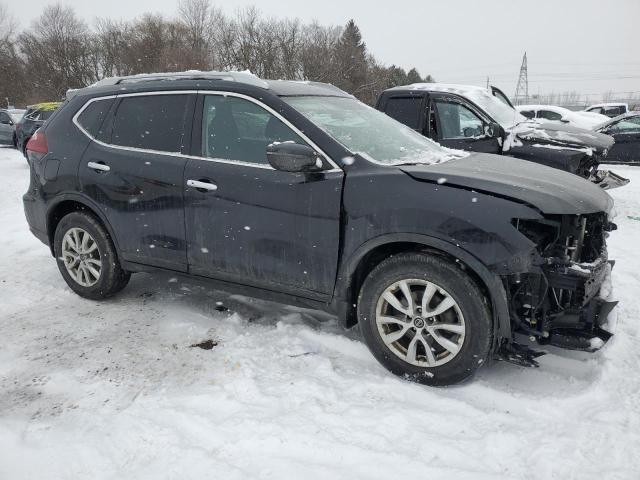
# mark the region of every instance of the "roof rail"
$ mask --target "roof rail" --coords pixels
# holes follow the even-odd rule
[[[167,80],[224,80],[247,84],[267,89],[269,88],[266,82],[248,71],[241,72],[235,71],[224,72],[220,71],[206,71],[191,70],[183,72],[151,73],[117,77],[111,77],[105,78],[89,86],[94,87],[142,82],[148,81]]]

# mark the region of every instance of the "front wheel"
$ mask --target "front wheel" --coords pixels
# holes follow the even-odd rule
[[[371,271],[362,286],[358,300],[358,319],[366,344],[380,363],[393,373],[417,382],[437,386],[455,384],[471,376],[484,362],[489,355],[492,339],[491,318],[482,293],[475,282],[459,266],[440,257],[419,253],[407,253],[388,258]]]
[[[79,295],[86,298],[97,300],[109,297],[123,289],[129,281],[130,274],[121,268],[113,243],[108,233],[95,217],[83,212],[73,212],[62,218],[57,226],[54,239],[54,247],[59,269],[64,279],[71,289]]]

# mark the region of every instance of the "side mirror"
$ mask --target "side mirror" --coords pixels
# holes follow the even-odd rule
[[[287,142],[282,143],[277,142],[268,145],[266,149],[266,155],[269,163],[274,169],[287,172],[298,172],[317,171],[323,168],[323,163],[320,157],[310,146]]]
[[[497,123],[492,122],[488,125],[487,130],[487,135],[492,138],[502,138],[504,132],[501,126]]]

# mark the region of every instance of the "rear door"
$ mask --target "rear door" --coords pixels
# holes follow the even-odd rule
[[[276,171],[267,162],[265,150],[270,143],[287,141],[314,146],[278,114],[255,99],[231,93],[212,92],[200,96],[194,123],[194,156],[187,165],[184,179],[186,186],[185,203],[189,272],[252,286],[285,292],[307,298],[326,300],[332,291],[336,276],[340,235],[340,212],[343,171],[326,162],[327,171],[306,174]]]
[[[102,209],[114,232],[122,257],[128,261],[186,272],[186,248],[184,218],[184,195],[183,176],[187,159],[182,154],[188,136],[184,133],[190,128],[196,96],[194,92],[158,92],[146,94],[125,95],[90,103],[75,120],[94,141],[90,143],[79,166],[79,176],[83,193],[93,199]]]
[[[438,93],[430,95],[429,109],[428,113],[429,118],[427,135],[442,145],[451,148],[488,153],[500,153],[501,148],[496,136],[490,133],[490,122],[476,109],[471,105],[458,97],[451,95]]]

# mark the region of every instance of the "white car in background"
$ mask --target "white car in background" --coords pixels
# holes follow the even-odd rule
[[[579,128],[590,129],[610,119],[605,115],[598,113],[582,111],[572,111],[563,107],[548,105],[519,105],[515,107],[523,116],[530,119],[543,121],[560,122],[569,124]]]
[[[627,103],[603,103],[601,104],[593,105],[586,108],[583,112],[602,114],[610,118],[613,118],[626,113],[630,111],[629,107]]]

